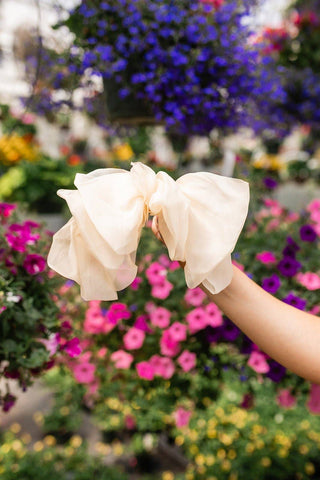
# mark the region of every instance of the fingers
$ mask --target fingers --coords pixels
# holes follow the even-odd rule
[[[158,217],[156,216],[154,216],[152,222],[152,226],[151,226],[153,234],[160,240],[164,245],[165,243],[160,233],[158,225]]]

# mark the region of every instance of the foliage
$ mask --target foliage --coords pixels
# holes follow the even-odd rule
[[[32,384],[34,378],[54,364],[55,355],[59,350],[67,352],[71,355],[77,354],[77,339],[70,340],[70,330],[66,329],[66,324],[60,330],[59,311],[56,302],[55,290],[61,281],[50,272],[45,261],[51,239],[51,234],[45,230],[43,226],[30,220],[23,219],[15,212],[16,206],[12,204],[0,203],[0,227],[1,237],[0,258],[0,314],[1,318],[0,327],[0,377],[3,381],[0,394],[0,404],[4,411],[8,411],[13,405],[16,399],[10,392],[9,386],[5,380],[13,378],[23,390]],[[59,348],[60,334],[64,339],[64,344]]]
[[[56,441],[54,437],[50,435],[46,436],[43,441],[38,441],[33,444],[33,450],[29,449],[27,443],[30,440],[27,435],[23,435],[19,438],[10,431],[3,435],[3,439],[0,449],[0,472],[2,480],[12,480],[19,478],[26,480],[55,480],[59,478],[62,480],[91,480],[94,478],[101,480],[127,480],[127,475],[122,472],[120,468],[106,466],[103,462],[101,455],[92,456],[87,453],[87,448],[80,436],[73,436],[64,448],[55,446]]]

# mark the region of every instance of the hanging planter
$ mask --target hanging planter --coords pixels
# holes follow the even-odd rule
[[[104,79],[104,89],[106,104],[106,109],[107,117],[110,122],[125,125],[141,126],[158,125],[162,123],[155,118],[151,110],[145,102],[136,98],[132,93],[124,99],[120,97],[118,83],[112,78],[110,79]]]
[[[247,38],[252,32],[242,20],[247,16],[254,1],[233,2],[225,1],[216,3],[209,0],[154,1],[136,0],[107,1],[95,0],[83,1],[71,11],[69,18],[61,23],[75,35],[74,50],[68,61],[69,70],[90,81],[92,76],[100,75],[104,79],[107,107],[107,122],[117,122],[121,124],[146,125],[164,124],[168,130],[184,135],[207,135],[215,128],[225,131],[257,123],[255,117],[261,111],[259,102],[263,102],[263,119],[267,118],[266,94],[272,92],[274,102],[282,92],[279,78],[269,64],[260,61],[260,51],[256,45],[248,44]]]

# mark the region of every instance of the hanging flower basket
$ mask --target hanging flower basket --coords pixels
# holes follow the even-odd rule
[[[145,102],[136,98],[132,93],[124,99],[119,96],[119,88],[115,80],[112,78],[110,79],[104,79],[104,90],[106,102],[107,117],[110,122],[114,122],[123,125],[146,126],[164,123],[156,120],[151,110]]]

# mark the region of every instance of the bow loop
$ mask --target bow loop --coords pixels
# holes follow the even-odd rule
[[[227,286],[232,277],[231,254],[246,218],[249,200],[249,190],[247,182],[203,172],[186,174],[175,181],[164,172],[155,173],[148,166],[136,161],[130,171],[112,168],[96,170],[86,175],[77,173],[75,180],[76,190],[59,190],[58,194],[67,201],[72,217],[70,221],[54,235],[52,244],[48,257],[48,265],[62,275],[72,279],[81,285],[81,296],[86,300],[117,300],[117,292],[128,286],[135,278],[137,271],[135,263],[137,249],[142,229],[150,213],[158,216],[160,232],[167,246],[171,260],[185,261],[185,276],[188,287],[193,288],[202,282],[207,289],[213,293],[217,293]]]

